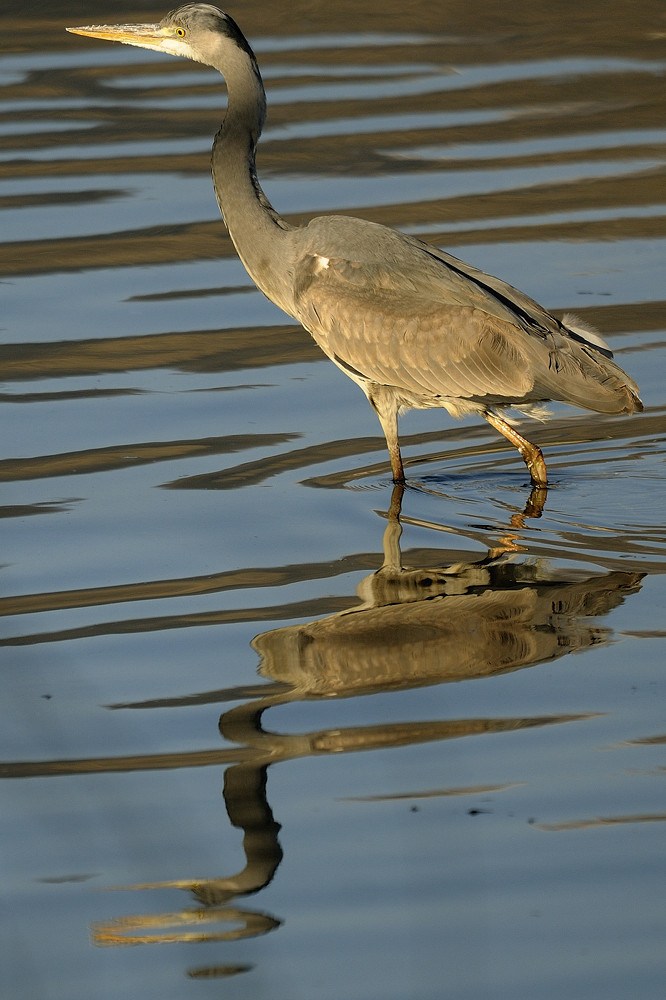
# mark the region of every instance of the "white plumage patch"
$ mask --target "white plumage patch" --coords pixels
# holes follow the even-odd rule
[[[562,318],[562,322],[564,326],[571,330],[583,339],[592,345],[611,352],[611,348],[595,328],[591,326],[574,314],[570,313],[565,313]]]

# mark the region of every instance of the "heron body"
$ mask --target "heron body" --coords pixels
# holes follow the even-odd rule
[[[631,413],[642,408],[636,384],[613,362],[611,350],[597,334],[566,315],[561,322],[522,292],[430,245],[386,227],[353,217],[320,216],[297,228],[280,217],[261,190],[255,171],[255,154],[266,111],[264,88],[254,54],[237,25],[228,15],[208,4],[188,4],[168,14],[159,24],[79,27],[67,30],[183,56],[210,65],[224,75],[228,93],[227,113],[213,144],[212,176],[219,207],[241,261],[260,291],[306,328],[326,355],[362,388],[379,417],[386,438],[395,482],[405,481],[396,422],[403,409],[443,407],[456,417],[478,412],[520,450],[535,486],[547,485],[546,467],[540,449],[521,436],[501,415],[510,406],[528,412],[547,401],[561,401],[606,414]]]

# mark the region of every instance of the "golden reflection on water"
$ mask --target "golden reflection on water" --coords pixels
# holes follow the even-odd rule
[[[666,812],[659,814],[629,814],[625,816],[607,817],[600,817],[589,819],[582,819],[551,824],[538,824],[538,828],[547,831],[558,831],[577,830],[631,823],[641,823],[662,822],[666,821]]]

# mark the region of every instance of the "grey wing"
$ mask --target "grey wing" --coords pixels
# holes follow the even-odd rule
[[[513,341],[512,331],[524,338],[516,328],[482,308],[486,295],[472,296],[460,294],[447,296],[453,301],[425,294],[404,277],[396,287],[395,273],[382,264],[309,254],[302,258],[296,270],[295,301],[297,318],[308,329],[325,353],[358,381],[394,386],[410,396],[429,398],[473,399],[488,402],[525,398],[532,386],[528,354],[521,343]]]
[[[417,240],[410,241],[435,264],[437,274],[440,281],[446,274],[446,281],[454,286],[459,286],[463,295],[496,318],[514,323],[533,336],[542,337],[548,333],[559,333],[563,331],[563,325],[537,302],[510,284],[476,268],[441,250]]]
[[[523,358],[532,383],[526,401],[558,400],[605,413],[631,413],[643,409],[637,384],[612,360],[613,354],[608,345],[598,333],[572,316],[565,315],[562,322],[525,294],[502,280],[480,271],[442,251],[413,240],[435,262],[441,262],[438,273],[446,272],[449,280],[452,273],[474,290],[473,298],[481,293],[480,307],[496,320],[513,347]]]
[[[301,277],[307,279],[309,275],[308,257],[320,254],[333,260],[336,273],[351,283],[368,287],[385,287],[394,291],[401,290],[451,305],[478,308],[490,316],[520,327],[532,336],[541,339],[549,333],[560,333],[564,329],[561,323],[534,300],[509,284],[470,265],[435,247],[386,227],[353,218],[328,216],[312,220],[305,229],[299,231]]]

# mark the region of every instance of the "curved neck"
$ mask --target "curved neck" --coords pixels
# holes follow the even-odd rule
[[[263,85],[256,61],[248,46],[247,52],[235,47],[232,56],[225,59],[224,76],[227,84],[228,102],[227,113],[213,144],[211,167],[216,198],[226,226],[239,256],[251,278],[266,295],[287,311],[291,297],[285,278],[284,245],[287,233],[291,228],[273,208],[259,185],[255,167],[255,150],[265,120],[266,104]]]

